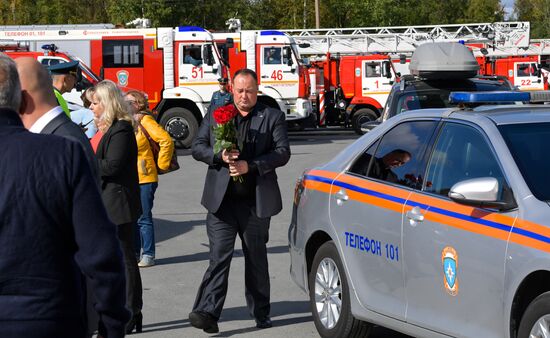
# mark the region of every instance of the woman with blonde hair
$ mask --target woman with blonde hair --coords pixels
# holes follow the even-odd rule
[[[127,307],[132,311],[133,316],[127,327],[126,332],[131,333],[135,328],[137,333],[142,331],[142,284],[134,248],[134,232],[136,221],[141,213],[141,209],[138,173],[135,163],[137,162],[137,146],[134,134],[135,122],[128,111],[128,107],[119,88],[111,81],[105,80],[96,85],[90,108],[93,112],[99,130],[102,134],[98,144],[96,152],[101,180],[102,197],[109,216],[112,222],[117,225],[117,232],[123,255],[127,280]],[[101,331],[102,327],[100,322],[100,335],[105,336]]]
[[[155,251],[154,224],[153,222],[152,211],[155,192],[158,186],[158,179],[157,164],[160,169],[168,169],[174,150],[174,144],[170,136],[155,120],[151,114],[147,109],[147,100],[144,94],[139,91],[128,91],[125,96],[125,100],[129,104],[131,112],[138,125],[135,135],[138,148],[138,155],[137,166],[139,177],[139,184],[142,209],[142,213],[137,222],[137,233],[135,246],[137,258],[141,254],[141,259],[138,264],[139,267],[149,267],[154,265]],[[159,144],[158,158],[155,160],[149,139]]]

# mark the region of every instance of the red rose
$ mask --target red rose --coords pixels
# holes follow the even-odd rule
[[[213,112],[213,116],[215,120],[218,124],[225,124],[232,120],[238,113],[238,111],[234,105],[233,104],[229,104],[218,108]]]

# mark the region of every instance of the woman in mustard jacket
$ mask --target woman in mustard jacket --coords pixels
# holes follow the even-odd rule
[[[138,128],[136,128],[136,138],[138,149],[138,159],[137,163],[142,209],[142,213],[137,222],[138,230],[136,240],[136,253],[139,258],[140,251],[142,251],[141,259],[138,264],[139,267],[148,267],[154,265],[155,251],[154,226],[153,222],[152,211],[155,192],[158,186],[158,177],[157,166],[163,170],[168,169],[174,149],[174,144],[169,134],[156,122],[154,118],[147,110],[147,100],[143,93],[138,91],[130,91],[126,93],[125,98],[129,105],[131,112],[138,123]],[[157,163],[156,164],[148,137],[160,145]]]

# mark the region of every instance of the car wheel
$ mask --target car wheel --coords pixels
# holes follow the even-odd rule
[[[316,253],[311,270],[309,274],[309,282],[310,304],[315,325],[321,337],[327,338],[338,337],[342,338],[353,337],[368,337],[372,326],[368,323],[355,319],[351,313],[349,289],[342,264],[336,247],[331,240],[322,245]]]
[[[160,120],[161,125],[172,137],[177,148],[189,148],[198,131],[198,121],[191,111],[187,109],[178,107],[173,107],[164,112]]]
[[[518,338],[541,337],[550,337],[550,292],[547,292],[540,295],[531,302],[524,313],[520,323],[518,334]]]
[[[377,119],[377,117],[376,113],[372,110],[368,108],[361,108],[356,111],[353,115],[352,120],[352,127],[357,134],[362,135],[365,133],[361,131],[361,125],[366,122],[373,121]]]

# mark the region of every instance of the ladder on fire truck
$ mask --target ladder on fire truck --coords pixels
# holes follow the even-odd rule
[[[512,55],[535,55],[550,54],[550,40],[542,40],[530,41],[530,22],[496,22],[494,23],[482,23],[439,25],[380,27],[316,29],[304,29],[284,30],[282,31],[293,37],[300,48],[300,53],[306,56],[325,55],[328,51],[332,54],[338,53],[342,55],[364,53],[410,54],[415,50],[418,45],[428,42],[445,41],[454,42],[463,41],[473,46],[474,53],[481,55],[507,56]]]

